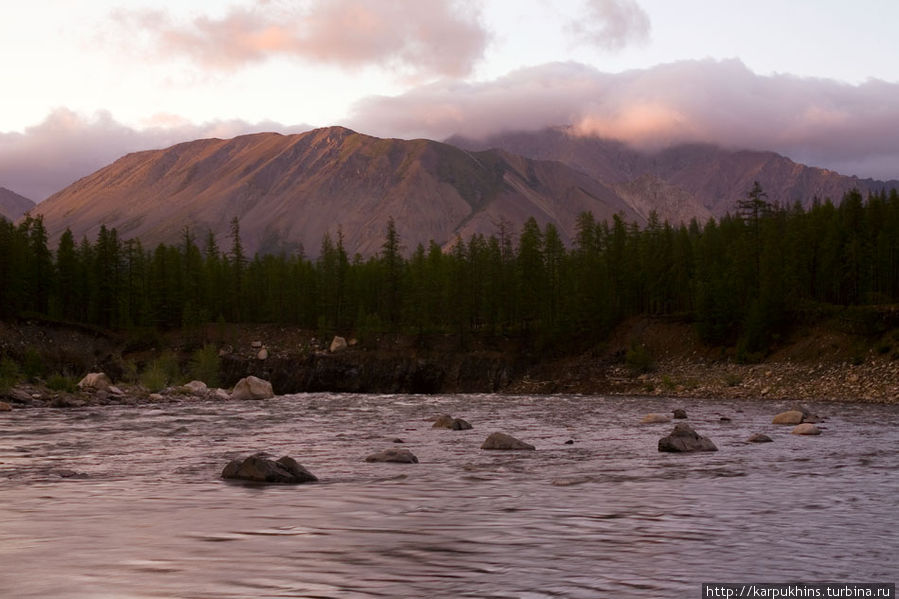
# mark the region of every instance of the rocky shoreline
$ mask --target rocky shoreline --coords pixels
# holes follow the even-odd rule
[[[413,337],[394,336],[363,344],[352,341],[334,346],[301,331],[260,327],[235,328],[220,351],[220,389],[197,395],[181,386],[171,386],[155,394],[137,384],[122,382],[123,342],[93,333],[28,324],[15,326],[3,322],[2,348],[6,355],[26,347],[65,364],[82,377],[88,368],[109,374],[116,390],[54,391],[41,381],[16,384],[0,393],[0,401],[10,407],[70,407],[124,403],[159,403],[201,396],[219,400],[232,399],[231,390],[240,379],[253,376],[270,382],[276,394],[311,392],[442,394],[452,393],[565,394],[647,396],[894,403],[899,402],[899,354],[881,340],[867,340],[863,346],[857,337],[826,331],[809,331],[786,344],[760,364],[740,364],[720,348],[707,348],[698,343],[689,325],[640,321],[620,328],[602,346],[545,357],[512,341],[491,341],[461,350],[452,336],[442,336],[425,344]],[[628,349],[639,346],[649,359],[633,360]]]

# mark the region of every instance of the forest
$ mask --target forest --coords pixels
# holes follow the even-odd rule
[[[0,219],[0,319],[36,316],[118,330],[187,328],[211,322],[278,323],[330,333],[363,335],[386,331],[409,334],[454,333],[462,343],[471,335],[529,335],[549,341],[570,337],[600,339],[625,318],[638,315],[678,318],[692,322],[705,343],[736,346],[741,359],[759,358],[790,326],[834,306],[847,307],[892,304],[899,301],[899,196],[895,190],[863,197],[854,190],[837,203],[815,200],[810,207],[773,205],[757,182],[732,216],[675,226],[651,216],[642,228],[616,217],[610,222],[597,222],[589,212],[579,216],[574,243],[567,248],[552,223],[541,228],[532,218],[518,232],[501,222],[493,235],[458,239],[447,249],[434,244],[406,249],[391,219],[379,253],[373,257],[348,256],[341,233],[323,238],[318,257],[310,260],[303,253],[247,256],[241,243],[239,220],[233,219],[229,237],[223,240],[185,228],[178,244],[144,248],[138,239],[121,239],[115,229],[100,228],[97,238],[76,240],[67,230],[53,251],[41,218],[27,217],[17,225]]]

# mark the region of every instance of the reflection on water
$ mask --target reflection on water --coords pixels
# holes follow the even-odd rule
[[[823,404],[810,407],[828,417],[820,437],[799,437],[769,423],[773,414],[790,406],[774,402],[731,402],[581,397],[385,396],[311,394],[247,403],[185,402],[171,405],[15,411],[0,418],[0,596],[69,598],[406,597],[698,597],[702,581],[893,581],[899,568],[899,534],[893,524],[899,501],[899,407]],[[294,457],[322,480],[301,486],[244,486],[217,478],[228,460],[260,450]],[[685,407],[695,428],[718,444],[718,453],[686,455],[658,454],[656,444],[672,424],[639,425],[642,414]],[[389,447],[397,436],[419,457],[419,465],[364,463],[366,454]],[[493,430],[505,431],[537,446],[536,452],[485,452],[478,447]],[[468,431],[433,430],[428,418],[443,412],[466,418],[476,428]],[[743,443],[753,432],[766,432],[775,442],[761,445]]]

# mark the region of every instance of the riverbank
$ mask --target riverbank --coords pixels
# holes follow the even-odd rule
[[[358,341],[349,335],[347,349],[330,352],[331,338],[298,329],[272,326],[213,325],[201,331],[127,334],[35,321],[0,323],[0,356],[19,365],[20,378],[0,391],[0,401],[24,404],[23,392],[32,398],[32,405],[80,405],[97,401],[96,395],[71,388],[86,372],[106,372],[128,399],[106,394],[101,402],[169,400],[182,393],[176,386],[186,381],[191,352],[205,344],[218,352],[218,384],[225,389],[249,374],[271,381],[277,394],[319,391],[366,393],[442,393],[567,394],[728,398],[755,398],[895,403],[899,400],[899,331],[889,331],[873,336],[850,333],[828,323],[796,330],[759,364],[738,363],[733,348],[710,347],[700,343],[691,324],[642,318],[623,323],[604,341],[594,344],[579,338],[537,350],[533,341],[506,337],[471,337],[461,341],[454,335],[415,336],[381,335]],[[165,355],[183,372],[154,398],[135,374]]]

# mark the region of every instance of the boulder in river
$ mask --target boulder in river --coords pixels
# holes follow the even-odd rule
[[[100,372],[98,373],[89,373],[76,385],[83,390],[106,390],[112,385],[112,381],[110,379],[105,373]]]
[[[667,423],[671,421],[671,417],[666,414],[656,413],[647,413],[641,421],[641,424],[646,424]]]
[[[435,419],[433,423],[432,428],[442,428],[451,429],[453,420],[454,420],[452,416],[448,414],[442,414]]]
[[[764,434],[760,433],[756,433],[751,436],[747,439],[747,442],[752,443],[764,443],[774,441],[770,437]]]
[[[783,412],[776,415],[773,420],[773,424],[790,425],[797,425],[803,422],[804,413],[798,410],[791,410]]]
[[[431,428],[441,428],[453,430],[468,430],[472,428],[471,424],[465,420],[460,418],[455,418],[448,414],[443,414],[436,418]]]
[[[817,435],[821,434],[821,430],[814,424],[810,423],[801,423],[794,428],[791,432],[792,434],[801,435]]]
[[[382,462],[405,463],[419,463],[418,459],[411,451],[407,449],[390,448],[370,455],[365,458],[365,462]]]
[[[495,432],[490,434],[481,446],[481,449],[490,450],[535,450],[534,446],[524,442],[510,435],[499,432]]]
[[[0,412],[8,412],[13,410],[12,406],[8,403],[4,402],[0,402]]]
[[[677,423],[671,434],[660,439],[658,443],[658,450],[661,452],[686,452],[709,451],[717,451],[717,448],[711,440],[698,434],[689,424],[683,423]]]
[[[267,399],[273,397],[274,395],[271,383],[265,380],[253,376],[249,376],[239,381],[236,384],[230,398],[237,400],[250,400]]]
[[[221,477],[225,479],[234,479],[254,482],[283,483],[295,484],[318,481],[317,478],[291,457],[285,456],[275,461],[269,459],[260,454],[254,454],[242,460],[238,459],[232,461],[227,464],[222,472]]]
[[[673,411],[673,418],[676,419],[686,419],[687,415],[684,409],[676,409],[674,410]]]

